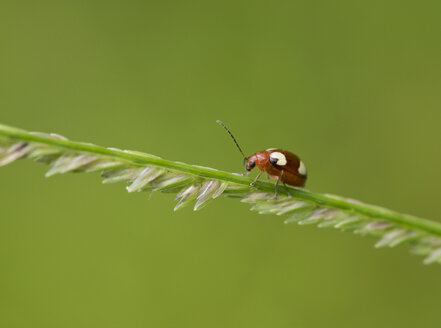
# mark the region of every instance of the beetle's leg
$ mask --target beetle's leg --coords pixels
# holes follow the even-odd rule
[[[275,194],[274,198],[277,199],[278,193],[278,186],[280,179],[280,177],[278,177],[275,184]]]
[[[286,184],[284,183],[286,182],[283,182],[284,188],[285,186],[286,191],[289,196],[289,197],[293,197],[290,192]]]
[[[261,175],[263,171],[260,171],[256,177],[250,185],[252,187],[253,187]]]
[[[285,185],[284,176],[285,171],[282,171],[283,184],[286,190],[287,193],[291,198],[292,196],[286,184]]]

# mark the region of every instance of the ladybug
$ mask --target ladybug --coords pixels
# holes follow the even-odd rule
[[[287,193],[291,196],[287,187],[286,184],[298,187],[304,187],[307,177],[306,167],[299,157],[292,153],[291,152],[276,148],[272,148],[262,151],[257,152],[250,156],[246,157],[232,134],[226,126],[221,121],[217,120],[217,121],[230,135],[244,158],[244,164],[246,164],[246,169],[249,173],[255,167],[259,168],[260,172],[251,184],[252,187],[264,171],[270,177],[276,179],[275,190],[275,197],[277,197],[277,187],[280,181],[283,183],[286,189]]]

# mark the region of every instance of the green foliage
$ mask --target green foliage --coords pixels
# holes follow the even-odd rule
[[[395,212],[387,209],[334,195],[314,193],[301,188],[290,187],[291,198],[284,189],[280,189],[277,200],[274,196],[274,185],[266,182],[258,182],[251,188],[251,179],[243,175],[225,172],[214,169],[165,160],[159,157],[139,152],[102,147],[87,143],[74,142],[56,134],[35,133],[0,125],[0,167],[22,158],[26,158],[49,165],[46,177],[69,172],[100,172],[105,184],[109,183],[126,182],[127,192],[152,192],[156,191],[176,193],[176,202],[175,211],[193,203],[194,210],[199,210],[221,195],[234,198],[239,198],[242,202],[251,204],[251,209],[261,214],[273,214],[285,217],[285,224],[296,223],[300,225],[317,224],[319,228],[332,227],[345,231],[351,231],[357,234],[373,236],[380,239],[374,247],[393,247],[403,244],[410,244],[412,252],[426,256],[424,264],[441,263],[441,225],[435,222]]]

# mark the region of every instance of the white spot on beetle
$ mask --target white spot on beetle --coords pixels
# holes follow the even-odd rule
[[[306,172],[306,167],[302,161],[300,161],[300,166],[299,164],[298,172],[302,175],[306,175],[307,171]]]
[[[287,164],[287,161],[285,155],[280,152],[274,152],[270,154],[270,157],[277,160],[276,164],[280,166],[283,166]]]

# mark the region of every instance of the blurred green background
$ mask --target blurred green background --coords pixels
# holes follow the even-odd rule
[[[60,133],[74,140],[143,151],[167,158],[241,173],[242,159],[227,135],[214,121],[221,118],[233,131],[247,154],[274,146],[288,149],[301,156],[309,170],[308,189],[347,196],[428,218],[440,220],[441,142],[441,41],[440,1],[74,1],[2,1],[0,5],[0,122],[30,130]],[[188,208],[174,213],[172,195],[154,194],[150,201],[145,194],[127,194],[123,185],[102,186],[97,175],[65,175],[44,179],[45,167],[24,160],[0,169],[0,327],[441,327],[441,265],[424,266],[419,257],[409,255],[406,248],[374,250],[374,240],[336,231],[282,224],[280,217],[258,215],[236,200],[220,199],[197,213]]]

